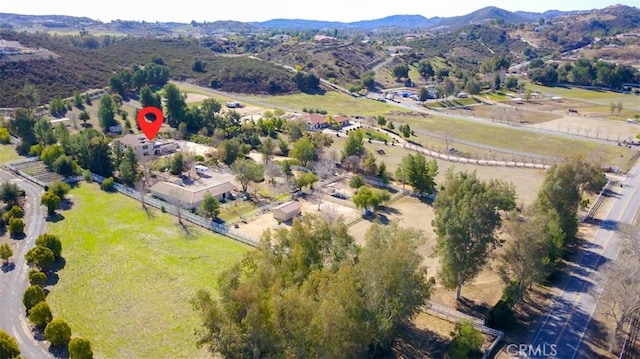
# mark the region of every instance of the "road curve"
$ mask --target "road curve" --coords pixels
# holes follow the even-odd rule
[[[28,284],[28,273],[29,269],[24,258],[25,253],[35,245],[36,238],[46,230],[46,215],[44,207],[40,205],[40,198],[43,191],[40,187],[24,179],[18,177],[4,170],[0,170],[0,181],[10,180],[15,183],[26,192],[25,220],[26,226],[25,231],[26,235],[19,248],[14,252],[13,261],[15,268],[7,273],[0,273],[0,323],[0,328],[15,338],[20,347],[21,357],[32,359],[51,358],[55,357],[48,350],[48,345],[43,341],[37,341],[34,337],[27,319],[22,299],[23,294]]]

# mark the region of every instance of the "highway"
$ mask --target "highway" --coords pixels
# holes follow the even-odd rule
[[[577,264],[568,267],[566,275],[559,285],[562,289],[555,299],[552,307],[541,326],[537,331],[531,343],[533,348],[547,348],[546,355],[538,356],[528,356],[532,358],[547,358],[551,354],[556,354],[551,357],[566,359],[594,357],[594,353],[584,344],[583,339],[602,291],[602,278],[597,275],[603,264],[616,259],[622,242],[616,234],[617,223],[632,223],[640,203],[640,162],[637,162],[622,183],[624,187],[615,189],[619,194],[609,212],[599,224],[599,228],[590,243],[579,250],[576,254]]]
[[[44,207],[40,205],[40,197],[43,191],[40,187],[34,184],[3,170],[0,170],[0,181],[10,180],[15,183],[26,192],[25,220],[26,226],[26,238],[19,240],[22,242],[14,253],[12,261],[15,265],[14,269],[5,273],[0,273],[0,323],[0,328],[16,339],[20,347],[22,358],[41,359],[54,357],[48,350],[48,343],[44,341],[37,341],[34,337],[27,319],[22,299],[23,294],[28,284],[28,273],[29,269],[24,258],[25,253],[34,246],[36,238],[46,230],[46,215]]]

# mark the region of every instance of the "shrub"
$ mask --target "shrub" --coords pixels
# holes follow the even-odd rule
[[[113,191],[114,187],[114,178],[112,177],[110,177],[106,179],[101,183],[101,188],[105,191]]]
[[[9,131],[7,128],[3,127],[1,128],[0,129],[0,144],[9,144],[10,142],[10,136]]]
[[[19,206],[17,205],[13,205],[10,210],[3,214],[2,218],[6,224],[7,223],[10,222],[11,219],[16,218],[22,218],[24,217],[24,213],[23,209]]]
[[[482,357],[481,348],[484,341],[482,333],[473,327],[473,323],[468,318],[456,323],[454,331],[451,334],[453,338],[449,351],[450,357],[456,359],[464,359],[472,357]]]
[[[93,359],[93,350],[92,352],[90,341],[86,339],[76,337],[72,339],[69,343],[69,355],[70,359]]]
[[[93,182],[92,181],[91,172],[88,170],[84,170],[83,173],[84,180],[89,183]]]
[[[51,311],[49,305],[45,301],[41,301],[31,308],[29,313],[28,318],[36,327],[41,329],[46,327],[53,319]]]
[[[24,229],[25,225],[24,223],[21,219],[17,218],[11,218],[8,223],[8,229],[11,236],[14,236],[19,235],[24,233]]]
[[[71,338],[71,330],[65,320],[61,318],[56,318],[51,321],[46,327],[44,331],[45,338],[55,346],[68,344]]]
[[[39,286],[35,285],[30,285],[25,291],[23,295],[23,302],[28,312],[37,304],[45,300],[45,294],[43,289]]]
[[[31,269],[28,276],[30,285],[37,285],[43,287],[46,285],[48,279],[46,274],[36,269]]]

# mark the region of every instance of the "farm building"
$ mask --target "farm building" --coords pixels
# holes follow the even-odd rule
[[[153,185],[150,189],[153,196],[170,203],[180,203],[183,207],[188,209],[197,208],[203,200],[206,193],[208,193],[220,200],[231,198],[231,191],[237,191],[237,187],[233,184],[227,181],[217,183],[206,186],[183,186],[168,182],[161,181]]]
[[[297,216],[301,213],[301,204],[296,201],[289,201],[277,206],[272,209],[273,218],[281,222],[286,222],[291,220]]]

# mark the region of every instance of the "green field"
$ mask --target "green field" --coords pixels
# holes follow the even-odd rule
[[[328,91],[323,95],[295,94],[291,95],[269,96],[246,96],[249,102],[258,102],[264,104],[268,104],[275,108],[282,108],[286,110],[301,112],[303,108],[310,109],[318,109],[327,111],[329,115],[366,116],[384,115],[389,112],[407,111],[398,107],[370,99],[360,98],[355,98],[345,94],[332,91]]]
[[[83,184],[71,191],[72,209],[61,212],[64,219],[56,223],[49,223],[48,232],[60,235],[63,245],[64,268],[58,272],[59,282],[53,287],[47,299],[55,316],[62,316],[68,321],[74,334],[90,340],[97,358],[193,358],[206,356],[206,350],[197,348],[194,332],[200,321],[188,303],[197,290],[202,288],[215,289],[216,275],[239,259],[250,247],[188,224],[189,235],[178,225],[175,217],[155,211],[150,217],[141,209],[138,202],[121,194],[101,192],[96,184]]]
[[[6,163],[23,159],[23,157],[18,154],[15,149],[15,146],[11,145],[0,145],[0,164],[6,164]]]

